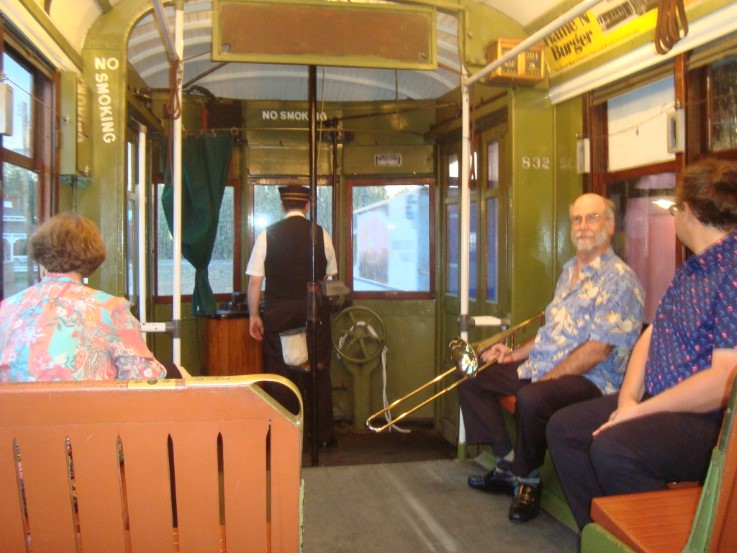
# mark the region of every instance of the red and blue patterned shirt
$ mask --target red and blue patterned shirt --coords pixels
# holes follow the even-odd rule
[[[700,254],[689,257],[679,268],[659,304],[653,323],[653,330],[645,374],[646,392],[651,396],[663,392],[700,371],[711,367],[713,349],[737,349],[737,231],[733,231]]]

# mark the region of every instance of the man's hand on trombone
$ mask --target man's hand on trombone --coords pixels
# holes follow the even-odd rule
[[[517,348],[512,349],[502,342],[497,343],[482,352],[480,356],[482,361],[486,363],[494,362],[501,363],[523,362],[529,356],[529,352],[535,339],[530,339]]]
[[[513,362],[513,350],[501,342],[495,344],[481,353],[481,360],[486,363],[497,361],[498,363]]]

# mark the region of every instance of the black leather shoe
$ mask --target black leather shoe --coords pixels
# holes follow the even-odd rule
[[[515,488],[515,480],[514,476],[507,472],[498,473],[495,471],[491,471],[484,475],[472,475],[468,477],[468,485],[472,488],[489,493],[498,494],[504,494],[513,495]]]
[[[514,498],[509,511],[509,519],[514,522],[524,522],[536,517],[539,513],[540,507],[542,488],[542,483],[535,484],[519,483],[515,491]]]

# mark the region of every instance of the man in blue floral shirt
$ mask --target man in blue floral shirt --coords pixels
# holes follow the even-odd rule
[[[553,460],[575,519],[580,528],[590,521],[589,513],[592,498],[599,496],[661,490],[671,481],[698,481],[704,478],[719,432],[737,360],[737,164],[725,161],[706,160],[689,167],[676,187],[676,203],[671,207],[677,236],[693,253],[679,268],[660,302],[652,325],[645,330],[633,350],[620,393],[571,406],[556,413],[549,422],[547,435]]]
[[[546,452],[546,424],[554,412],[568,405],[615,392],[619,388],[630,351],[641,331],[643,314],[644,292],[635,274],[610,248],[615,225],[613,202],[595,194],[583,194],[570,207],[571,236],[576,252],[575,257],[566,263],[557,284],[554,297],[545,312],[545,322],[534,338],[513,351],[499,343],[482,353],[482,360],[499,362],[457,387],[467,436],[467,444],[490,444],[497,459],[495,469],[487,474],[470,476],[467,483],[473,488],[492,493],[507,493],[515,495],[509,511],[509,519],[520,523],[538,515],[542,485],[538,474]],[[514,449],[507,433],[498,397],[513,394],[517,397],[515,417],[517,435]]]

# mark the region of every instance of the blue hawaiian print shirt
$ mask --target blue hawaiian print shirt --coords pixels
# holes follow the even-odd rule
[[[670,388],[694,374],[711,366],[713,349],[737,349],[737,231],[734,231],[698,255],[690,256],[679,268],[658,306],[653,323],[653,332],[645,371],[645,385],[648,394],[655,395]]]
[[[644,291],[633,270],[610,249],[580,270],[578,282],[569,290],[573,270],[576,262],[575,258],[567,261],[557,282],[554,298],[545,310],[545,324],[538,331],[528,359],[518,367],[519,378],[529,378],[534,382],[549,372],[575,349],[589,341],[596,341],[612,345],[613,349],[607,358],[583,375],[597,386],[605,394],[611,394],[619,389],[630,353],[642,330]]]

